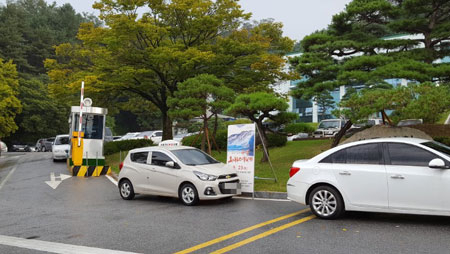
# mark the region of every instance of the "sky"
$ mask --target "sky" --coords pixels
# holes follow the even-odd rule
[[[252,20],[259,20],[268,18],[272,18],[277,22],[282,22],[284,26],[283,30],[285,35],[295,40],[299,41],[305,36],[313,32],[327,27],[331,20],[333,15],[343,11],[345,7],[351,0],[241,0],[240,3],[243,9],[247,12],[252,12]],[[66,3],[70,3],[77,12],[86,12],[98,15],[97,11],[92,8],[92,4],[97,0],[53,0],[59,5]],[[6,0],[0,0],[0,4],[5,4]],[[49,3],[54,1],[47,0]]]

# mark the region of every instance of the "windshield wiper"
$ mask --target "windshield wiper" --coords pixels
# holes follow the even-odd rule
[[[186,164],[184,165],[192,166],[196,166],[196,164]]]

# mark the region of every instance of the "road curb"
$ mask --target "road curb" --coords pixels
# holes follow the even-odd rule
[[[287,198],[287,193],[285,192],[275,192],[261,191],[257,191],[254,193],[254,197],[256,198],[273,199],[281,199],[286,200]],[[244,193],[240,196],[247,197],[252,197],[252,193]]]

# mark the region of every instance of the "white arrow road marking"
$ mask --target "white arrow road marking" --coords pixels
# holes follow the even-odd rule
[[[52,242],[45,241],[32,239],[26,239],[15,237],[0,235],[0,245],[12,246],[22,248],[53,253],[68,254],[136,254],[136,253],[121,251],[91,247],[81,246]]]
[[[62,174],[60,174],[60,176],[61,180],[56,180],[55,174],[53,171],[50,175],[50,181],[45,181],[45,183],[49,185],[51,188],[56,189],[62,181],[67,179],[71,177],[70,175]]]

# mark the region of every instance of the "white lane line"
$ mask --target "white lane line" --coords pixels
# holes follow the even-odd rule
[[[117,186],[118,186],[118,182],[112,177],[108,175],[105,176],[111,181],[111,182]]]
[[[241,199],[250,200],[265,201],[269,201],[286,202],[290,202],[290,200],[286,199],[276,199],[260,198],[254,198],[254,199],[250,197],[240,197],[234,196],[233,199]]]
[[[0,235],[0,245],[4,245],[9,246],[29,249],[33,250],[44,251],[52,253],[67,254],[137,254],[132,252],[128,252],[106,249],[97,248],[93,247],[80,246],[67,244],[51,242],[39,240],[31,239],[27,239],[15,237]]]
[[[4,179],[0,184],[0,191],[12,175],[16,170],[18,166],[21,162],[22,159],[19,159],[17,163],[15,164],[13,168]]]

